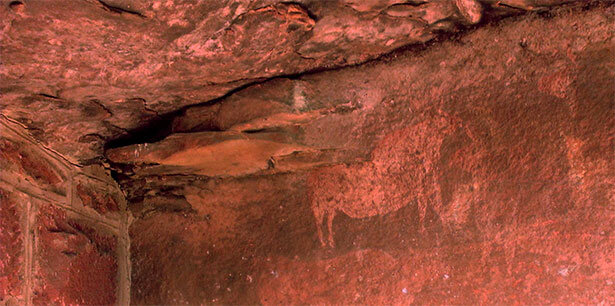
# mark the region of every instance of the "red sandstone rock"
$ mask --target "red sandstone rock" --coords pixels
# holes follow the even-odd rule
[[[116,216],[120,210],[125,209],[122,207],[121,200],[122,196],[116,193],[112,187],[100,182],[94,181],[92,178],[83,176],[76,179],[75,192],[76,199],[74,201],[80,204],[75,203],[76,206],[88,207],[103,215]]]
[[[317,1],[138,1],[112,0],[75,2],[0,2],[1,58],[0,147],[0,302],[46,304],[128,304],[159,304],[548,304],[552,303],[615,304],[615,211],[615,167],[614,14],[612,1],[591,2],[551,0]],[[33,139],[5,129],[5,121],[28,129]],[[528,11],[535,13],[496,22],[500,17]],[[565,2],[578,2],[562,9],[547,9]],[[128,238],[132,275],[128,283]],[[119,192],[108,173],[122,186]]]
[[[142,144],[129,146],[108,150],[107,155],[112,162],[141,165],[145,165],[144,174],[152,173],[165,174],[193,174],[214,177],[242,176],[257,173],[280,171],[292,171],[321,164],[328,164],[338,161],[330,157],[320,148],[303,145],[298,135],[291,131],[278,131],[253,133],[242,133],[233,131],[223,132],[205,132],[182,134],[175,134],[155,144]],[[277,160],[283,161],[279,166]]]
[[[37,143],[21,128],[3,117],[0,121],[1,146],[0,194],[0,301],[3,305],[40,304],[109,304],[122,301],[125,295],[118,284],[122,284],[119,267],[125,268],[126,264],[120,254],[123,246],[118,240],[122,219],[118,206],[123,200],[102,173],[91,167],[83,169],[69,164],[58,155]],[[91,208],[84,208],[83,204],[94,206],[104,213],[106,209],[114,209],[113,214],[107,213],[103,216]],[[104,192],[99,189],[101,185],[106,186]],[[113,202],[109,203],[109,196],[114,197]],[[106,202],[106,207],[100,207]]]
[[[186,106],[212,100],[246,84],[277,76],[297,74],[316,69],[338,67],[364,62],[403,46],[427,42],[436,36],[439,31],[454,32],[468,24],[476,24],[484,15],[493,16],[509,15],[528,10],[537,10],[572,1],[558,0],[456,1],[443,0],[406,2],[402,1],[313,1],[283,2],[270,0],[219,2],[181,1],[177,2],[153,1],[90,0],[80,4],[64,0],[55,0],[52,6],[44,1],[11,1],[0,6],[0,34],[3,40],[1,77],[3,97],[0,104],[3,114],[28,126],[38,139],[74,162],[90,162],[101,154],[104,142],[120,137],[165,113],[179,110]]]
[[[596,227],[580,228],[575,224],[546,221],[504,232],[498,237],[484,241],[471,241],[458,245],[446,245],[424,248],[414,248],[406,252],[394,251],[390,253],[372,250],[356,251],[330,259],[301,261],[281,258],[269,263],[275,273],[264,273],[259,292],[260,302],[264,304],[287,304],[291,303],[320,304],[342,303],[353,304],[470,304],[519,303],[523,304],[566,303],[611,303],[615,299],[611,272],[615,265],[611,255],[614,250],[612,235],[595,231]],[[612,226],[613,217],[595,220],[604,229]],[[582,258],[593,258],[589,262]]]
[[[49,205],[41,204],[37,213],[36,224],[36,242],[34,275],[36,284],[33,289],[34,304],[110,304],[115,303],[117,286],[117,238],[85,221],[70,216],[67,212]]]
[[[100,212],[105,213],[109,211],[119,211],[117,200],[112,197],[104,190],[100,190],[89,189],[84,185],[80,184],[76,186],[77,188],[77,194],[81,200],[84,206],[91,207]]]
[[[16,198],[14,193],[8,191],[0,187],[0,302],[9,304],[23,302],[25,293],[23,291],[25,254],[23,250],[24,240],[22,221],[25,217],[26,213],[26,208],[25,203],[19,203],[24,199]]]
[[[195,182],[183,185],[190,210],[159,206],[134,222],[130,227],[132,266],[132,302],[138,304],[164,303],[187,304],[210,303],[239,304],[253,303],[257,301],[258,276],[266,270],[266,258],[272,251],[292,257],[310,252],[318,247],[313,218],[308,205],[297,205],[304,201],[301,189],[301,181],[294,175],[279,175],[273,178],[262,177],[254,179],[230,179],[218,182]],[[245,193],[246,187],[256,191],[252,193]]]
[[[339,164],[289,174],[218,179],[194,176],[156,178],[156,165],[148,172],[135,167],[133,179],[143,180],[143,185],[125,190],[138,203],[132,212],[143,217],[131,226],[133,265],[133,300],[142,303],[210,303],[317,304],[356,303],[378,304],[609,303],[613,302],[613,246],[615,187],[613,88],[606,83],[615,77],[609,67],[615,47],[607,27],[613,20],[612,10],[569,14],[565,13],[548,20],[533,17],[480,29],[456,42],[446,42],[426,51],[379,63],[313,75],[291,81],[319,89],[303,95],[307,106],[322,100],[335,105],[352,102],[347,112],[332,112],[304,122],[277,122],[273,126],[299,128],[301,144],[367,151],[359,161],[338,157]],[[139,202],[139,188],[157,190],[183,203],[174,207],[160,202]],[[173,145],[172,139],[196,137],[181,134],[151,145],[151,155],[184,147]],[[320,215],[329,212],[331,224],[319,240]],[[195,127],[198,119],[187,112],[181,120]],[[206,266],[217,272],[192,272],[193,266]],[[169,253],[159,253],[159,235]],[[544,30],[544,36],[532,35],[537,27]],[[255,122],[257,112],[251,118],[236,121]],[[228,99],[242,99],[240,91]],[[251,106],[237,103],[247,113]],[[252,131],[251,138],[267,131]],[[281,85],[280,91],[288,92],[288,85]],[[335,241],[323,248],[322,241]]]
[[[0,140],[0,167],[2,167],[2,171],[13,171],[24,179],[33,184],[40,184],[55,191],[63,192],[57,187],[61,186],[64,179],[59,172],[51,163],[40,162],[45,158],[38,153],[31,150],[31,145],[24,142],[17,141],[2,137]]]
[[[267,305],[292,304],[329,304],[333,301],[342,304],[361,304],[380,305],[407,304],[413,302],[412,298],[400,277],[399,269],[402,264],[395,258],[383,251],[371,250],[361,250],[343,255],[335,258],[306,263],[284,259],[276,260],[270,264],[271,270],[261,276],[259,293],[260,303]]]

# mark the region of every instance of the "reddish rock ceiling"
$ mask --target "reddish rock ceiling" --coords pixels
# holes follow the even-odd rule
[[[552,6],[575,1],[533,0],[480,1],[472,0],[405,1],[399,0],[375,1],[301,1],[291,2],[266,0],[208,1],[68,1],[5,1],[1,7],[2,66],[0,71],[3,98],[0,106],[4,115],[25,125],[45,144],[78,164],[100,158],[104,143],[128,135],[130,131],[196,104],[212,104],[230,92],[276,77],[295,77],[309,71],[318,71],[360,64],[403,47],[426,43],[446,33],[457,33],[477,23],[530,11],[543,11]]]

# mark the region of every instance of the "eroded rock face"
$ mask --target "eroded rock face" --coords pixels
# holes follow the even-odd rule
[[[0,305],[61,304],[125,304],[128,300],[128,264],[126,228],[127,222],[125,199],[117,185],[100,166],[80,167],[70,164],[60,156],[37,144],[22,127],[1,117],[0,122],[0,153],[1,159],[0,179]]]
[[[0,279],[0,301],[7,301],[12,300],[11,302],[23,301],[24,292],[23,291],[23,282],[20,278],[23,272],[20,268],[23,266],[24,258],[22,251],[24,242],[23,231],[21,224],[22,219],[26,218],[23,207],[17,204],[17,200],[10,194],[8,190],[0,189],[0,198],[2,205],[0,208],[0,217],[1,215],[0,227],[2,231],[0,238],[1,245],[0,250],[0,269],[2,277]]]
[[[33,304],[58,304],[67,303],[90,304],[104,304],[113,303],[118,300],[118,237],[111,232],[107,232],[91,222],[70,216],[66,212],[49,205],[40,202],[35,223],[35,229],[38,240],[36,255],[38,259],[34,266],[33,279]]]
[[[474,0],[402,1],[301,1],[291,2],[267,0],[191,1],[150,1],[90,0],[81,3],[59,0],[53,2],[3,1],[0,6],[2,47],[2,66],[0,70],[3,98],[0,105],[3,114],[28,126],[41,142],[75,162],[94,162],[98,160],[107,141],[129,135],[131,131],[191,105],[210,101],[244,85],[275,77],[362,63],[404,46],[428,42],[442,33],[452,33],[485,19],[542,9],[572,1],[536,0],[478,1]]]
[[[615,40],[613,1],[502,0],[364,1],[139,1],[105,0],[80,3],[66,2],[2,2],[2,80],[1,119],[0,150],[0,252],[0,292],[0,302],[72,303],[195,304],[478,304],[615,303],[615,211]]]
[[[170,127],[171,136],[155,143],[115,148],[107,152],[110,160],[122,165],[125,188],[137,220],[131,227],[133,269],[133,301],[140,303],[217,303],[307,304],[352,303],[382,304],[403,303],[461,304],[578,302],[593,303],[612,301],[613,244],[615,189],[615,163],[613,67],[612,7],[571,13],[558,10],[551,18],[523,17],[482,28],[455,41],[443,42],[424,51],[402,54],[390,60],[346,69],[277,80],[241,90],[212,105],[192,107],[175,117]],[[192,272],[194,266],[208,266],[207,271]],[[279,145],[295,151],[278,154]],[[539,27],[544,35],[534,35]]]

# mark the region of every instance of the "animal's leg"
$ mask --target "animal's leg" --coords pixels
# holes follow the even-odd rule
[[[335,247],[333,228],[333,220],[336,214],[336,210],[335,209],[331,209],[328,211],[327,218],[328,238],[329,245],[332,249],[333,248]]]
[[[325,247],[326,245],[324,237],[323,229],[324,213],[323,209],[322,209],[317,206],[313,206],[313,211],[316,223],[318,237],[320,241],[322,247]]]

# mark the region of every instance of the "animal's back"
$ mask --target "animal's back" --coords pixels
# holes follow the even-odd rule
[[[397,210],[409,204],[415,199],[432,199],[437,190],[434,165],[439,157],[439,149],[445,135],[441,129],[446,126],[446,121],[442,118],[426,120],[399,130],[391,132],[380,141],[373,152],[371,161],[347,165],[337,165],[318,169],[311,172],[308,179],[308,183],[311,194],[313,209],[323,212],[338,210],[354,218],[362,218],[389,213]]]

